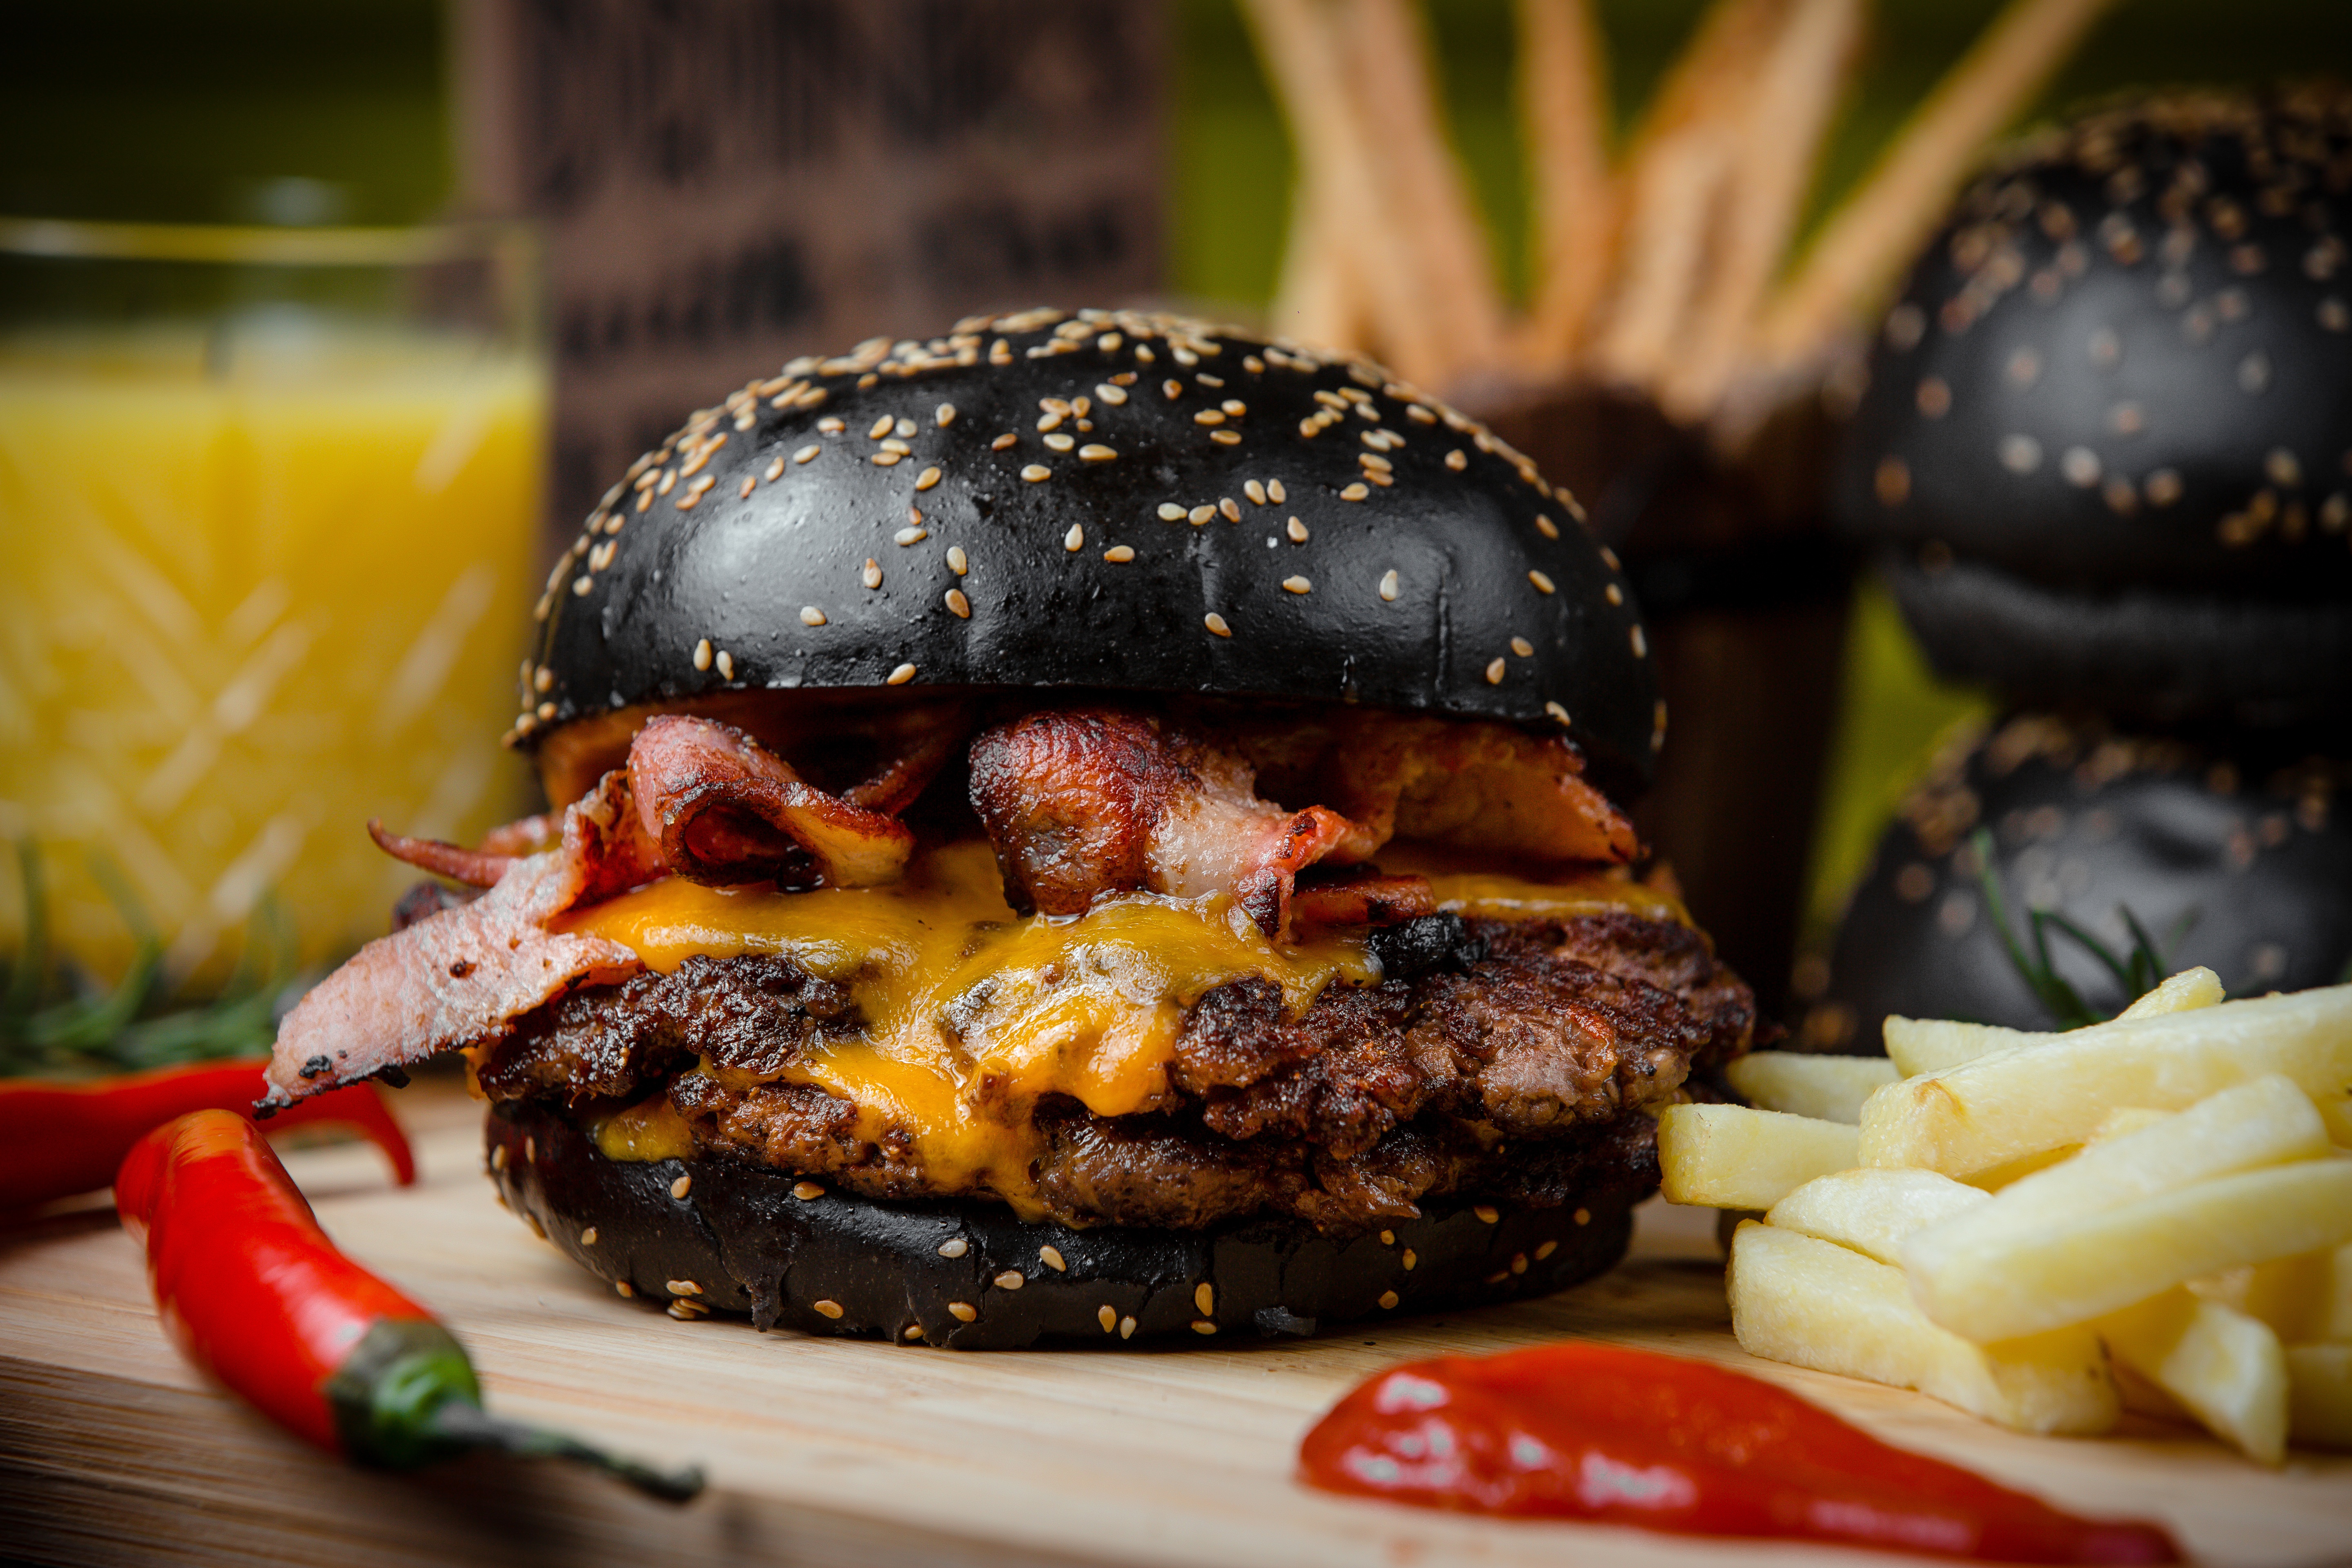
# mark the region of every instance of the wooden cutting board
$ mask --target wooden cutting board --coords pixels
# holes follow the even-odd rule
[[[1575,1334],[1724,1362],[1780,1382],[1895,1442],[1954,1460],[2081,1511],[2161,1519],[2200,1562],[2260,1568],[2352,1562],[2352,1457],[2297,1453],[2283,1471],[2267,1471],[2184,1429],[2136,1420],[2123,1436],[2083,1441],[2012,1436],[1917,1395],[1749,1360],[1730,1339],[1710,1215],[1649,1205],[1630,1261],[1613,1274],[1548,1300],[1433,1320],[1378,1322],[1310,1341],[1194,1343],[1162,1351],[971,1353],[756,1332],[740,1320],[680,1322],[593,1282],[500,1208],[480,1173],[479,1111],[447,1085],[425,1083],[399,1098],[423,1166],[415,1190],[391,1189],[373,1151],[353,1146],[299,1151],[289,1161],[339,1243],[438,1310],[473,1350],[496,1407],[634,1451],[707,1465],[713,1490],[684,1510],[646,1502],[591,1474],[500,1460],[469,1461],[410,1479],[353,1471],[287,1439],[189,1370],[158,1333],[137,1251],[103,1205],[77,1209],[0,1236],[0,1559],[78,1564],[159,1559],[298,1563],[965,1563],[1014,1562],[1243,1565],[1649,1564],[1896,1561],[1871,1554],[1685,1540],[1603,1527],[1485,1521],[1331,1498],[1291,1479],[1297,1438],[1340,1393],[1387,1363],[1446,1351],[1492,1351]]]

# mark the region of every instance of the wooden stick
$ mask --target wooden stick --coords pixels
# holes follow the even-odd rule
[[[1790,0],[1716,0],[1653,98],[1633,141],[1622,182],[1619,240],[1587,359],[1603,379],[1654,388],[1669,363],[1699,287],[1725,182],[1737,163],[1738,131],[1749,100],[1753,61],[1774,36]]]
[[[1859,187],[1839,206],[1770,308],[1760,342],[1769,363],[1788,364],[1824,353],[1839,332],[1876,308],[1942,217],[1981,150],[2041,90],[2113,0],[2013,0],[1916,110]]]
[[[1372,198],[1382,219],[1378,249],[1365,258],[1374,266],[1392,265],[1410,278],[1409,295],[1397,302],[1435,324],[1434,342],[1414,363],[1400,352],[1392,362],[1401,375],[1442,387],[1467,371],[1493,364],[1500,353],[1503,311],[1489,243],[1445,127],[1425,32],[1412,0],[1343,0],[1339,43],[1347,66],[1360,132],[1370,155]],[[1430,335],[1390,319],[1391,290],[1374,289],[1382,342],[1425,341]]]
[[[1724,188],[1722,219],[1709,259],[1711,268],[1689,312],[1681,343],[1663,373],[1660,404],[1671,416],[1694,423],[1708,414],[1750,345],[1760,307],[1787,251],[1862,34],[1862,0],[1796,0],[1767,52],[1754,65],[1754,85],[1741,131],[1736,165]]]
[[[1267,316],[1271,332],[1308,343],[1350,349],[1368,347],[1370,322],[1360,283],[1351,269],[1345,251],[1328,237],[1340,216],[1329,210],[1328,181],[1309,182],[1303,165],[1295,184],[1280,276]]]
[[[1605,49],[1588,0],[1517,0],[1517,97],[1532,189],[1534,284],[1530,317],[1520,346],[1532,369],[1549,375],[1564,373],[1580,343],[1607,277],[1618,221],[1618,195],[1609,159],[1610,96]]]

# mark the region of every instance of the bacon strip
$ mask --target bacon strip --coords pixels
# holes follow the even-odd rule
[[[1338,813],[1318,805],[1294,814],[1256,796],[1249,763],[1140,716],[1115,710],[1038,712],[983,732],[971,745],[971,802],[993,842],[1013,905],[1050,914],[1081,913],[1100,893],[1140,889],[1187,897],[1225,891],[1270,935],[1285,931],[1297,872],[1330,856],[1340,858],[1357,826]]]
[[[380,820],[371,818],[366,830],[378,847],[391,857],[431,873],[478,888],[494,887],[514,861],[514,855],[472,849],[438,840],[412,837],[388,832]]]
[[[898,879],[914,847],[914,834],[896,817],[810,786],[785,763],[740,730],[706,719],[669,714],[650,720],[631,745],[628,773],[642,828],[673,872],[698,882],[722,885],[772,879],[783,887],[879,885]],[[920,791],[906,782],[920,765],[901,763],[908,772],[878,787],[883,798]]]
[[[1291,919],[1297,929],[1390,925],[1436,912],[1436,903],[1431,884],[1425,877],[1369,875],[1296,888],[1291,907]]]

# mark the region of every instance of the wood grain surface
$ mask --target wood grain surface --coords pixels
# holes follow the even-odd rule
[[[309,1451],[264,1424],[183,1363],[158,1332],[136,1248],[96,1202],[0,1235],[0,1560],[70,1564],[163,1561],[379,1564],[473,1563],[1074,1563],[1283,1565],[1799,1563],[1825,1552],[1565,1524],[1495,1522],[1327,1497],[1291,1479],[1297,1437],[1341,1392],[1388,1362],[1444,1351],[1486,1351],[1577,1334],[1718,1361],[1768,1376],[1895,1442],[1957,1461],[2078,1510],[2161,1519],[2201,1563],[2265,1568],[2352,1562],[2352,1457],[2296,1453],[2278,1473],[2248,1463],[2189,1430],[2138,1420],[2107,1439],[2032,1438],[1996,1430],[1925,1397],[1749,1360],[1730,1339],[1710,1215],[1648,1206],[1630,1262],[1610,1276],[1548,1300],[1438,1319],[1383,1322],[1306,1342],[1188,1343],[1173,1350],[978,1353],[755,1332],[740,1321],[679,1321],[600,1287],[499,1208],[480,1172],[478,1110],[447,1085],[424,1082],[400,1098],[423,1167],[417,1189],[391,1189],[375,1153],[360,1146],[301,1150],[289,1160],[338,1242],[439,1311],[473,1350],[495,1405],[509,1414],[583,1431],[611,1446],[707,1465],[713,1490],[684,1510],[644,1501],[593,1475],[502,1460],[462,1462],[415,1479],[360,1473]],[[1853,1564],[1895,1559],[1832,1552]]]

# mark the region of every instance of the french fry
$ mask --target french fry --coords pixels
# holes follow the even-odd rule
[[[1989,1200],[1985,1193],[1929,1171],[1861,1168],[1824,1175],[1801,1186],[1773,1206],[1765,1218],[1770,1225],[1852,1248],[1885,1264],[1899,1267],[1901,1244],[1913,1232],[1942,1222]]]
[[[2352,986],[2336,986],[2105,1025],[2032,1040],[1929,1074],[1907,1079],[1874,1093],[1863,1108],[1861,1149],[1865,1164],[1923,1166],[1963,1177],[2085,1139],[2115,1105],[2180,1110],[2222,1089],[2270,1073],[2283,1074],[2310,1095],[2339,1095],[2352,1080]]]
[[[1603,285],[1614,241],[1619,195],[1609,161],[1607,129],[1611,116],[1606,49],[1588,0],[1517,0],[1518,98],[1532,192],[1535,286],[1525,345],[1537,371],[1557,373],[1573,358]]]
[[[1873,1090],[1896,1079],[1895,1063],[1885,1058],[1838,1056],[1798,1052],[1756,1051],[1732,1061],[1725,1072],[1733,1089],[1762,1109],[1858,1125],[1862,1103]]]
[[[2284,1352],[2288,1382],[2288,1426],[2295,1443],[2352,1449],[2352,1343],[2331,1342],[2291,1347]]]
[[[1663,1194],[1673,1204],[1764,1211],[1809,1180],[1855,1165],[1856,1129],[1839,1123],[1724,1104],[1680,1104],[1668,1107],[1659,1120],[1657,1133]]]
[[[2095,1433],[2108,1429],[2116,1418],[2118,1400],[2093,1333],[2076,1329],[1990,1348],[1975,1345],[1927,1321],[1910,1300],[1900,1271],[1831,1242],[1750,1221],[1738,1226],[1727,1279],[1736,1334],[1744,1351],[1764,1358],[1916,1390],[2013,1429],[2030,1432]]]
[[[2224,1001],[2226,994],[2213,970],[2200,966],[2179,972],[2134,1001],[2117,1016],[2116,1021],[2126,1021],[2211,1006]]]
[[[2352,1341],[2352,1245],[2333,1249],[2273,1260],[2191,1283],[2191,1289],[2206,1300],[2217,1301],[2264,1321],[2289,1345],[2332,1341]]]
[[[1949,1020],[1920,1020],[1891,1016],[1885,1021],[1884,1035],[1888,1053],[1905,1077],[1939,1071],[2002,1049],[2071,1038],[2084,1032],[2041,1033]],[[2210,969],[2197,967],[2176,973],[2130,1005],[2112,1023],[2121,1023],[2212,1006],[2226,999],[2218,978]]]
[[[2314,1101],[2335,1145],[2352,1150],[2352,1093],[2330,1094],[2314,1092]]]
[[[1902,1254],[1915,1296],[1930,1319],[1979,1343],[2010,1339],[2099,1317],[2193,1279],[2245,1264],[2336,1246],[2352,1237],[2352,1159],[2329,1157],[2223,1176],[2065,1221],[2028,1214],[2024,1225],[1993,1232],[1981,1223],[1996,1205],[1990,1204],[1909,1237]]]
[[[2179,1113],[2145,1107],[2125,1106],[2111,1110],[2094,1130],[2086,1142],[2095,1145],[2144,1131],[2171,1118]]]
[[[2177,1288],[2100,1320],[2097,1326],[2111,1352],[2172,1397],[2211,1432],[2261,1463],[2282,1464],[2289,1425],[2289,1373],[2285,1356],[2275,1332],[2256,1319]]]

